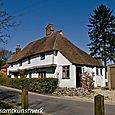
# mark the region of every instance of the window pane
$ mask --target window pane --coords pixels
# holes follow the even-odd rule
[[[63,66],[62,69],[62,78],[68,78],[66,79],[70,78],[69,73],[69,66]]]
[[[99,75],[98,68],[96,68],[96,75]]]
[[[102,67],[100,70],[100,75],[102,75]]]
[[[45,54],[43,54],[45,53],[41,54],[41,60],[44,60],[45,58]]]
[[[19,66],[22,66],[22,61],[20,61],[19,64]]]
[[[28,58],[28,64],[30,64],[30,58]]]
[[[46,78],[46,72],[45,71],[43,72],[38,72],[38,78]]]
[[[31,72],[30,74],[29,72],[29,78],[33,77],[32,76]]]
[[[69,79],[69,70],[67,70],[67,76]]]

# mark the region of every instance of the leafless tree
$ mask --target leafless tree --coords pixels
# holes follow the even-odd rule
[[[17,26],[16,22],[14,20],[15,17],[8,14],[9,13],[5,10],[0,10],[0,43],[4,43],[3,44],[7,43],[7,39],[10,37],[9,30]]]
[[[1,67],[5,64],[7,60],[13,56],[13,52],[10,51],[5,49],[0,48],[0,67]]]

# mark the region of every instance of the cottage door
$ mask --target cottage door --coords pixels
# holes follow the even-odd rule
[[[81,84],[81,75],[82,71],[81,73],[81,67],[76,67],[76,88],[79,87],[83,86]]]

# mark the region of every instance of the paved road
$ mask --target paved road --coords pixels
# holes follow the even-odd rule
[[[41,95],[34,93],[29,93],[29,108],[34,109],[38,109],[42,107],[44,111],[45,115],[49,115],[47,114],[54,115],[94,115],[94,111],[93,108],[94,108],[93,106],[94,104],[90,102],[84,102],[83,100],[83,102],[75,100],[64,99],[63,97],[63,99],[59,97],[47,96]],[[11,103],[17,106],[21,106],[21,101],[20,103],[21,97],[21,91],[5,87],[0,86],[0,100],[3,100]],[[105,105],[106,113],[106,115],[115,115],[115,105]]]

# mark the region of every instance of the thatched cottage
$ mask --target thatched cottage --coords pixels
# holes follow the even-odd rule
[[[38,40],[32,42],[28,44],[25,48],[21,50],[22,49],[18,46],[17,45],[16,51],[16,55],[9,60],[8,62],[10,65],[8,69],[8,75],[12,77],[12,78],[16,77],[20,78],[20,71],[26,71],[27,73],[26,77],[29,78],[41,78],[46,77],[46,78],[50,77],[54,77],[59,79],[59,86],[62,87],[79,87],[81,86],[80,79],[80,74],[86,71],[90,72],[90,74],[94,74],[94,86],[105,86],[105,80],[104,69],[102,65],[99,61],[80,49],[73,44],[64,36],[62,31],[60,31],[54,32],[53,25],[54,24],[48,24],[46,28],[46,35],[45,37]]]

